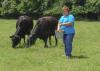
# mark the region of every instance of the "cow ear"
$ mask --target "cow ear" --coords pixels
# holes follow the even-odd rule
[[[14,35],[8,37],[10,37],[10,38],[14,37]]]

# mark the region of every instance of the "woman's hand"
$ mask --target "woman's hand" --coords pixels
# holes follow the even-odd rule
[[[57,30],[57,32],[64,32],[64,30]]]

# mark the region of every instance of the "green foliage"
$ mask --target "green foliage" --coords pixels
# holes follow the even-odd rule
[[[85,13],[85,14],[89,12],[96,13],[100,12],[100,0],[86,0],[86,2],[84,6],[80,6],[74,5],[72,7],[72,11],[74,14]]]
[[[86,14],[90,12],[94,13],[98,13],[99,15],[100,11],[100,0],[0,0],[0,15],[11,14],[19,13],[20,14],[32,14],[36,13],[42,15],[54,15],[59,14],[57,15],[61,14],[62,6],[66,5],[70,8],[72,13],[75,15],[82,14]]]
[[[100,4],[100,0],[87,0],[87,2],[85,6],[86,9],[84,9],[88,12],[92,12],[97,13],[95,12],[100,12],[100,6],[99,8]]]
[[[60,14],[62,10],[61,8],[63,7],[57,6],[59,7],[55,6],[52,8],[47,9],[49,10],[44,11],[43,15],[44,14],[45,15],[49,15]]]
[[[44,15],[50,15],[61,14],[62,10],[62,6],[64,5],[64,0],[54,0],[56,1],[52,1],[51,5],[47,8],[48,9],[44,11],[43,14]],[[49,4],[49,3],[48,2],[48,4]]]
[[[16,11],[16,7],[17,5],[15,1],[13,0],[4,0],[2,3],[2,9],[1,14],[4,14],[9,13],[7,14],[11,13],[15,13]]]

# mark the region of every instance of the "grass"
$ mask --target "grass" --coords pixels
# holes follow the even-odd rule
[[[60,39],[59,37],[59,45],[57,47],[43,48],[43,41],[39,40],[37,41],[35,45],[30,48],[23,48],[13,49],[11,46],[11,41],[9,37],[9,36],[15,32],[15,24],[16,20],[0,19],[0,71],[100,71],[100,26],[100,22],[96,22],[82,21],[76,21],[75,25],[76,33],[74,40],[73,47],[73,54],[74,58],[68,60],[64,54],[64,48],[61,37]],[[54,40],[51,42],[54,43]]]

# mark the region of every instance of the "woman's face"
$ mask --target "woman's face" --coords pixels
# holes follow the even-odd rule
[[[63,15],[65,16],[69,14],[69,11],[67,10],[63,10]]]

